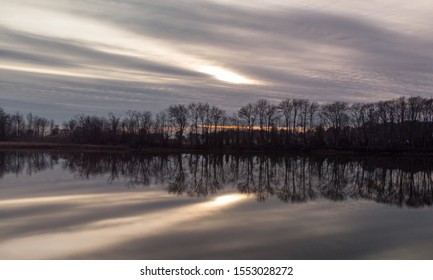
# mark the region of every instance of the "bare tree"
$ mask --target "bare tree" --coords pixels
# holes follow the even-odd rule
[[[292,113],[293,109],[293,104],[291,100],[290,99],[286,99],[286,100],[281,101],[279,105],[279,109],[280,109],[284,117],[285,128],[286,140],[285,138],[286,144],[289,140],[289,134],[291,130]]]
[[[38,137],[44,137],[49,123],[47,119],[43,117],[35,116],[34,119],[34,125],[35,135]]]
[[[115,114],[110,112],[108,115],[109,131],[110,136],[112,140],[112,141],[117,142],[118,136],[120,133],[121,123],[120,118],[121,120],[121,117],[116,115]]]
[[[299,125],[301,129],[302,127],[302,132],[304,136],[304,142],[306,138],[306,132],[308,121],[309,113],[310,103],[308,100],[304,99],[299,99],[298,101],[300,112],[299,111],[300,115],[299,119],[300,119]]]
[[[14,132],[14,136],[17,137],[21,137],[25,128],[25,121],[22,114],[18,112],[17,112],[11,116],[11,122],[12,128]]]
[[[202,139],[207,143],[208,141],[208,134],[210,123],[210,107],[208,103],[199,103],[198,106],[198,113],[200,122]]]
[[[339,146],[339,140],[342,127],[348,124],[349,117],[348,116],[348,111],[349,107],[347,103],[343,102],[335,102],[333,103],[325,104],[322,108],[321,115],[327,125],[335,130],[333,134],[334,134],[334,144]]]
[[[237,116],[238,116],[239,120],[242,125],[247,127],[247,129],[249,136],[249,141],[253,140],[251,138],[253,131],[255,123],[256,123],[257,113],[256,109],[254,105],[250,103],[248,103],[248,104],[240,108],[240,109]]]
[[[50,119],[48,123],[49,127],[49,130],[48,135],[53,136],[59,133],[56,133],[56,125],[54,120],[52,119]]]
[[[298,130],[298,125],[297,121],[299,116],[299,111],[301,110],[301,106],[302,108],[304,102],[303,99],[293,99],[292,103],[293,105],[293,123],[292,128],[293,132],[297,132]]]
[[[161,139],[162,145],[166,145],[167,142],[171,133],[172,127],[170,124],[169,120],[169,116],[167,112],[167,110],[166,110],[157,114],[155,120],[154,131]]]
[[[224,124],[223,123],[226,116],[225,111],[222,110],[215,106],[212,106],[209,111],[209,119],[213,128],[213,136],[214,140],[213,141],[215,145],[218,141],[218,137],[217,135],[218,127],[224,128]]]
[[[129,110],[126,114],[126,118],[124,120],[125,125],[127,129],[128,134],[131,135],[137,135],[139,130],[139,126],[140,114],[138,111],[133,110]]]
[[[144,111],[146,112],[142,112],[139,116],[139,128],[140,134],[147,135],[149,134],[153,123],[152,114],[150,111]]]
[[[26,134],[30,136],[33,136],[34,134],[34,121],[33,114],[31,112],[26,115],[27,123],[27,129]]]
[[[168,108],[168,112],[170,120],[173,126],[175,127],[176,131],[176,136],[178,140],[178,145],[182,145],[184,133],[186,128],[188,124],[188,108],[184,105],[173,105]]]
[[[7,139],[8,137],[8,129],[10,118],[8,114],[6,114],[4,110],[0,106],[0,141],[3,141]]]
[[[317,114],[318,111],[320,107],[318,103],[316,102],[311,102],[308,111],[308,116],[309,120],[308,121],[309,125],[309,129],[312,130],[313,130],[316,124],[315,123],[316,118]]]

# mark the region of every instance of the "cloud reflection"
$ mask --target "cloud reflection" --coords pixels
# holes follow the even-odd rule
[[[299,158],[251,156],[204,155],[162,156],[136,155],[75,154],[13,153],[0,153],[1,198],[0,203],[0,259],[277,259],[311,259],[432,258],[431,226],[433,222],[431,203],[431,159],[405,158],[403,162],[381,158],[361,159],[348,161],[343,158]],[[176,184],[179,160],[183,161],[184,182]]]
[[[4,212],[13,212],[18,207],[28,207],[34,204],[45,206],[56,203],[62,203],[63,207],[54,212],[37,215],[29,214],[24,218],[3,223],[2,228],[19,227],[23,225],[36,224],[43,220],[67,220],[77,216],[85,215],[88,211],[97,211],[102,208],[111,211],[117,205],[127,208],[139,200],[144,203],[143,212],[130,216],[114,217],[110,214],[101,217],[96,221],[69,226],[48,232],[41,233],[35,232],[29,236],[13,237],[2,238],[0,245],[0,259],[51,259],[66,258],[104,249],[124,243],[132,239],[157,236],[188,222],[214,215],[216,212],[222,211],[246,198],[246,195],[225,195],[209,201],[188,203],[188,205],[171,208],[165,208],[155,211],[145,211],[145,205],[157,199],[161,204],[161,199],[170,199],[158,193],[123,193],[92,195],[83,195],[65,196],[11,200],[5,200],[0,203]],[[69,204],[74,204],[74,208],[65,207]]]

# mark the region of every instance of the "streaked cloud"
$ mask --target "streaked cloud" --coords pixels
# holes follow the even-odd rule
[[[401,0],[387,1],[277,1],[225,1],[221,0],[159,1],[42,1],[3,1],[0,13],[0,105],[8,110],[32,111],[62,120],[80,112],[106,113],[110,111],[122,113],[128,109],[159,111],[169,104],[203,100],[231,111],[253,99],[266,98],[273,100],[302,97],[322,101],[344,100],[349,101],[377,100],[405,95],[431,96],[433,89],[433,37],[431,33],[433,4],[425,0],[409,3]]]

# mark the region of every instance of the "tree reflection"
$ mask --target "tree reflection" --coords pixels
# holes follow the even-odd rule
[[[109,182],[126,181],[126,187],[134,187],[156,185],[173,194],[203,197],[220,192],[227,188],[235,188],[241,193],[253,196],[259,201],[264,201],[272,197],[276,197],[285,203],[298,203],[311,201],[320,198],[324,198],[335,201],[341,201],[349,199],[361,199],[374,201],[378,203],[409,207],[418,207],[431,206],[433,202],[433,159],[428,158],[358,157],[330,157],[310,156],[312,157],[267,155],[207,154],[181,154],[147,155],[128,153],[49,153],[27,152],[0,152],[0,178],[8,174],[27,175],[53,168],[57,165],[78,177],[86,179],[101,176],[107,177]]]
[[[60,158],[56,155],[50,155],[43,153],[21,152],[0,152],[0,179],[4,176],[8,174],[22,175],[24,173],[28,175],[42,171],[48,169],[52,169],[58,162]]]

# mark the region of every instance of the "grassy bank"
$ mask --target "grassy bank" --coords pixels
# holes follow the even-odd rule
[[[9,142],[0,142],[0,150],[4,151],[11,150],[55,151],[74,152],[80,151],[93,152],[134,152],[155,154],[168,153],[214,153],[237,154],[258,154],[262,153],[271,154],[301,155],[318,156],[433,156],[433,152],[429,151],[401,151],[361,150],[339,149],[294,150],[258,149],[253,149],[249,148],[245,149],[229,148],[225,149],[217,148],[200,148],[188,146],[178,147],[150,147],[136,148],[124,145],[101,145],[83,144],[61,143],[22,142]]]
[[[19,149],[20,150],[61,150],[68,151],[72,150],[99,151],[110,151],[119,150],[126,151],[130,148],[126,146],[108,145],[98,145],[82,144],[60,143],[49,143],[27,142],[0,142],[0,149],[3,150]]]

